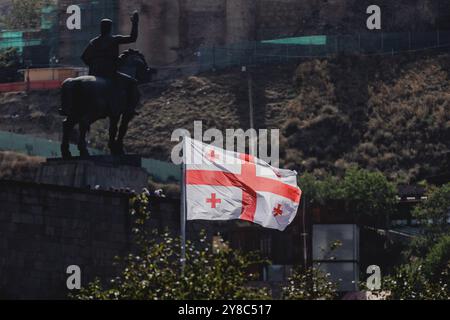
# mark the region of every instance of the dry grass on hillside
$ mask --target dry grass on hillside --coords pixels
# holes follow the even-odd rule
[[[347,56],[318,60],[304,60],[294,65],[266,66],[252,70],[256,124],[258,128],[282,128],[281,149],[282,165],[303,172],[314,172],[318,175],[328,172],[339,174],[350,165],[356,164],[364,168],[381,170],[392,179],[406,182],[419,179],[448,170],[450,143],[450,55],[446,53],[426,52],[428,53],[393,56],[351,57]],[[173,144],[170,140],[173,129],[184,128],[192,131],[194,121],[203,120],[204,131],[214,127],[221,130],[249,127],[247,78],[239,68],[179,79],[164,87],[149,86],[144,88],[140,115],[132,121],[126,141],[126,151],[168,161]],[[56,114],[60,96],[56,92],[15,95],[0,95],[0,130],[22,129],[23,133],[54,138],[60,135],[60,119]],[[94,125],[89,135],[91,147],[105,149],[108,135],[108,123],[104,121]]]
[[[391,178],[406,181],[435,174],[449,168],[444,168],[450,148],[450,81],[449,77],[450,59],[448,55],[437,56],[407,57],[342,57],[334,60],[312,61],[301,64],[297,70],[298,97],[289,103],[289,117],[285,129],[288,145],[286,159],[287,165],[303,171],[315,171],[318,175],[322,171],[340,171],[353,164],[370,169],[378,169],[388,174]]]
[[[126,146],[128,151],[142,154],[146,156],[163,160],[170,160],[170,151],[175,144],[170,141],[172,132],[178,128],[185,128],[192,132],[194,121],[202,121],[204,130],[211,128],[217,128],[223,131],[227,129],[249,129],[248,89],[247,76],[239,70],[229,70],[225,72],[210,73],[176,80],[158,94],[150,87],[144,89],[143,104],[139,111],[140,115],[132,121],[126,142]],[[285,121],[287,114],[286,106],[288,101],[295,96],[292,78],[295,65],[285,65],[269,67],[253,70],[255,106],[255,123],[260,128],[279,128]],[[107,122],[103,122],[93,127],[90,135],[93,147],[104,148],[107,142],[108,132]]]
[[[34,181],[38,167],[45,159],[38,157],[30,157],[22,154],[11,152],[0,152],[0,180],[7,180],[30,181]]]

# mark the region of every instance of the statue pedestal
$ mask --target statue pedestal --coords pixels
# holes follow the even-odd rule
[[[141,166],[141,157],[133,155],[117,156],[105,156],[92,156],[88,158],[75,158],[68,160],[60,159],[62,158],[48,159],[40,168],[36,178],[37,183],[65,186],[80,188],[87,188],[104,190],[115,189],[124,189],[128,188],[137,192],[141,192],[142,188],[147,187],[148,183],[148,173]]]

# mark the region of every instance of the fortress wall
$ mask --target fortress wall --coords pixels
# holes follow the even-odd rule
[[[185,20],[184,25],[186,29],[183,33],[185,38],[183,42],[189,46],[196,47],[202,44],[204,45],[223,44],[226,38],[226,15],[227,13],[226,0],[182,0],[184,11],[180,13],[184,15],[183,20]]]
[[[149,63],[160,65],[168,64],[174,62],[177,58],[177,53],[173,48],[178,48],[180,43],[179,34],[179,21],[180,13],[178,0],[129,0],[127,1],[118,1],[118,19],[119,26],[118,31],[122,34],[129,34],[131,30],[130,14],[135,10],[140,11],[140,31],[138,40],[136,45],[130,45],[129,47],[138,49],[145,54]]]
[[[130,230],[128,211],[128,195],[106,192],[93,192],[79,189],[15,182],[0,181],[0,299],[24,299],[67,298],[68,291],[66,285],[66,270],[69,265],[79,265],[82,271],[82,286],[98,276],[109,277],[115,273],[112,264],[114,256],[124,254],[129,246]]]
[[[69,265],[78,265],[81,269],[82,287],[96,278],[109,279],[116,275],[117,270],[113,267],[114,257],[128,254],[132,248],[131,222],[129,212],[129,196],[123,193],[111,192],[10,181],[0,181],[0,299],[66,299],[69,292],[66,286],[67,275],[66,270]],[[150,204],[152,215],[147,227],[151,230],[155,229],[164,230],[168,228],[176,234],[179,230],[179,201],[165,198],[151,197]]]
[[[129,33],[131,28],[129,16],[136,8],[141,14],[141,32],[137,45],[132,45],[144,53],[152,65],[164,65],[176,62],[195,61],[195,53],[201,45],[206,46],[221,45],[251,40],[267,39],[284,36],[323,34],[352,34],[366,31],[366,8],[374,2],[367,0],[310,0],[306,1],[292,0],[111,0],[117,9],[118,31],[123,34]],[[379,0],[375,3],[382,8],[382,24],[384,32],[433,30],[437,28],[442,29],[450,29],[450,3],[445,0]],[[89,34],[89,29],[82,32],[65,30],[65,19],[60,20],[60,55],[62,62],[71,63],[63,57],[73,55],[77,56],[89,39],[78,39]],[[88,13],[83,12],[84,26],[95,27],[92,32],[97,34],[98,28]],[[60,0],[60,17],[66,18],[64,10],[71,1]],[[90,0],[78,0],[77,2],[89,7]],[[77,57],[76,62],[81,63]]]
[[[226,43],[229,44],[244,42],[255,38],[256,18],[255,10],[257,9],[256,2],[254,1],[228,0],[226,2]]]
[[[81,285],[85,286],[96,278],[107,281],[116,275],[118,271],[113,265],[114,257],[127,255],[133,250],[128,194],[10,181],[0,181],[0,299],[66,299],[70,293],[66,286],[67,277],[66,270],[69,265],[78,265],[81,269]],[[210,242],[219,232],[232,247],[247,251],[259,250],[263,240],[271,249],[267,256],[276,264],[295,264],[301,256],[301,247],[291,240],[299,238],[300,220],[296,219],[286,232],[281,233],[275,230],[268,230],[256,225],[251,225],[241,221],[226,222],[188,221],[186,230],[187,238],[193,240],[198,239],[200,231],[205,230]],[[180,201],[175,199],[150,197],[150,219],[147,224],[148,230],[170,231],[174,235],[178,235],[180,228]]]
[[[302,15],[307,12],[311,15],[310,3],[315,1],[274,0],[258,0],[256,4],[255,18],[256,22],[255,26],[257,33],[257,39],[267,39],[273,37],[278,37],[281,35],[291,35],[298,29],[299,21],[303,20]]]

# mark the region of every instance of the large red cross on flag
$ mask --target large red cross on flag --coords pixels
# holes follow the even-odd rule
[[[283,231],[295,218],[301,197],[301,191],[297,185],[297,172],[275,168],[263,161],[250,155],[233,152],[205,144],[201,142],[184,137],[185,185],[187,220],[230,220],[239,219],[249,221],[266,227]]]

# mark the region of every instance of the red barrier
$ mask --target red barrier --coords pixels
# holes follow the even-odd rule
[[[0,92],[16,92],[25,91],[26,89],[26,83],[22,82],[18,83],[0,83]]]
[[[0,92],[18,92],[27,91],[27,89],[32,90],[42,90],[59,89],[61,86],[62,81],[58,80],[50,80],[46,81],[37,81],[29,82],[29,86],[28,87],[26,82],[8,83],[0,83]]]

